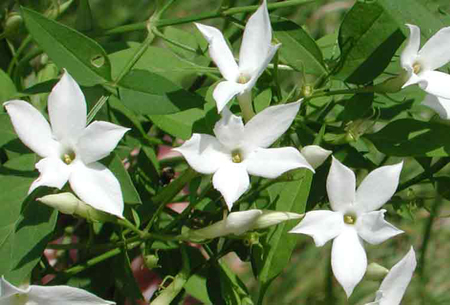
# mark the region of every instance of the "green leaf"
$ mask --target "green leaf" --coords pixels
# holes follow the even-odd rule
[[[1,87],[0,94],[0,103],[2,103],[12,98],[16,92],[16,88],[14,84],[8,75],[4,71],[0,69],[0,89]],[[0,111],[0,112],[4,112],[3,107]]]
[[[125,106],[139,114],[148,115],[170,114],[193,108],[203,108],[204,100],[200,96],[187,91],[163,77],[145,70],[133,70],[120,81],[120,92],[121,98]]]
[[[206,286],[206,282],[207,280],[205,276],[195,274],[190,276],[184,287],[187,293],[204,304],[213,304],[209,298],[208,293]]]
[[[170,134],[183,140],[187,140],[191,137],[193,132],[201,133],[206,130],[204,118],[204,111],[200,109],[195,108],[169,115],[153,115],[149,117],[153,122],[156,125],[161,129]]]
[[[346,15],[341,25],[338,40],[341,53],[341,58],[337,72],[336,77],[347,82],[357,84],[365,84],[373,80],[384,71],[389,64],[393,56],[402,43],[405,38],[399,29],[398,25],[384,9],[376,1],[368,2],[363,2],[357,1],[350,11]]]
[[[284,222],[271,229],[262,243],[264,248],[263,259],[258,259],[263,265],[258,267],[259,273],[258,278],[262,285],[263,294],[266,291],[272,280],[278,276],[288,264],[293,250],[297,241],[298,235],[287,233],[297,224],[294,222]],[[304,213],[311,185],[313,173],[305,169],[300,169],[292,172],[293,181],[282,183],[277,183],[268,188],[271,202],[275,205],[269,209],[273,210],[300,213]]]
[[[110,169],[118,180],[121,186],[124,202],[128,204],[140,204],[142,203],[138,193],[133,184],[132,181],[121,160],[115,153],[113,153],[105,159],[102,163]]]
[[[375,147],[381,152],[387,155],[394,156],[404,157],[408,156],[421,157],[425,156],[430,157],[450,156],[450,141],[448,135],[450,131],[450,126],[434,123],[420,121],[412,119],[401,119],[392,122],[376,133],[364,136],[374,143]]]
[[[28,190],[32,182],[37,176],[34,170],[35,155],[25,155],[8,161],[0,170],[0,184],[3,190],[9,190],[0,192],[0,274],[4,275],[8,280],[17,285],[21,284],[26,280],[41,257],[44,250],[51,237],[54,228],[56,223],[57,214],[56,210],[50,208],[27,197]]]
[[[76,28],[80,31],[88,31],[93,30],[93,21],[89,0],[80,0],[79,3],[77,11],[76,24]]]
[[[361,94],[356,94],[347,100],[343,102],[345,106],[344,110],[339,114],[338,119],[346,122],[365,118],[373,114],[372,109],[372,104],[374,100],[374,93],[363,93]]]
[[[254,106],[256,113],[259,113],[270,105],[272,98],[272,90],[269,88],[268,88],[264,90],[254,98]]]
[[[115,287],[120,291],[121,297],[125,298],[129,298],[133,300],[142,300],[143,298],[141,291],[132,271],[130,259],[127,252],[123,251],[121,254],[114,258],[114,263],[113,274],[115,281]]]
[[[197,73],[211,72],[211,68],[199,66],[188,60],[181,58],[168,49],[150,46],[136,63],[134,69],[146,70],[164,77],[176,84],[185,88],[190,87],[197,76]],[[119,75],[135,52],[140,45],[139,44],[131,43],[132,47],[109,55],[112,65],[112,73],[113,77],[117,77]],[[148,82],[149,87],[153,85],[151,82]]]
[[[10,142],[18,138],[17,137],[17,136],[10,121],[9,115],[5,113],[1,113],[3,114],[0,114],[0,147],[1,147]]]
[[[378,0],[379,5],[383,7],[384,9],[396,22],[406,37],[409,37],[409,31],[405,24],[413,24],[419,26],[421,29],[421,36],[426,39],[430,38],[433,34],[446,25],[437,17],[439,16],[437,10],[434,14],[423,5],[422,6],[423,1],[413,0]]]
[[[272,26],[275,39],[281,43],[282,45],[279,50],[280,58],[298,71],[305,71],[306,73],[320,76],[326,72],[322,54],[320,49],[312,38],[299,25],[294,22],[281,17],[272,17]]]
[[[67,69],[70,74],[82,85],[90,86],[111,81],[111,68],[109,59],[106,53],[98,43],[69,27],[49,19],[42,15],[26,8],[22,8],[22,12],[26,26],[30,34],[40,46],[59,67]]]

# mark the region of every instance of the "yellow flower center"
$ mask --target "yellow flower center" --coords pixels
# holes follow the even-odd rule
[[[232,152],[232,161],[235,163],[241,163],[243,161],[243,157],[240,151],[238,150],[236,150]]]
[[[249,80],[249,79],[246,75],[242,74],[240,74],[238,79],[238,83],[243,84],[247,83]]]
[[[71,153],[66,153],[63,155],[63,159],[64,163],[66,163],[68,165],[72,163],[75,158],[75,153],[73,152],[69,152]]]
[[[14,304],[18,304],[16,305],[25,304],[28,302],[28,295],[26,294],[22,294],[18,293],[14,295],[15,302],[12,303]]]
[[[420,73],[421,69],[421,67],[420,63],[417,62],[413,64],[413,72],[416,74]]]
[[[356,222],[356,216],[351,214],[345,214],[344,217],[344,222],[347,224],[354,225]]]

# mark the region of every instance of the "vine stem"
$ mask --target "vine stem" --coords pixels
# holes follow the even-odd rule
[[[161,19],[155,22],[155,27],[164,27],[174,25],[184,24],[208,19],[219,18],[229,16],[236,14],[251,12],[256,11],[259,6],[257,5],[253,5],[251,6],[246,6],[216,11],[183,18],[169,19]],[[141,30],[145,30],[147,27],[147,22],[141,22],[139,23],[131,24],[96,32],[91,32],[86,34],[95,37],[108,36]],[[312,3],[316,0],[289,0],[281,2],[273,3],[268,4],[268,9],[271,10],[279,8],[284,8],[304,4]]]

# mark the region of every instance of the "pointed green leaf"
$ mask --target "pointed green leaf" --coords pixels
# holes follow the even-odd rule
[[[282,44],[279,50],[281,59],[286,62],[298,71],[305,71],[306,73],[320,76],[326,72],[322,54],[320,49],[315,42],[302,27],[294,22],[281,17],[272,17],[272,26],[275,39]]]
[[[437,157],[450,156],[450,142],[447,137],[450,131],[450,126],[434,123],[420,121],[412,119],[401,119],[392,122],[376,133],[364,136],[372,141],[377,149],[386,155],[403,157],[410,156],[418,156]]]
[[[82,85],[90,86],[111,81],[111,68],[108,56],[101,46],[97,42],[67,26],[49,19],[42,15],[26,8],[22,8],[22,12],[27,29],[33,38],[48,55],[60,68],[64,68]]]
[[[365,84],[373,80],[385,70],[396,51],[400,46],[405,38],[394,19],[375,1],[367,2],[358,1],[346,15],[341,25],[338,40],[341,53],[341,59],[339,63],[339,68],[335,76],[340,79],[355,84]]]
[[[37,174],[34,170],[35,156],[31,154],[27,154],[9,161],[0,169],[0,184],[3,190],[9,190],[0,192],[0,274],[4,275],[11,282],[18,285],[23,283],[27,278],[41,257],[44,250],[51,237],[56,221],[57,211],[48,207],[31,199],[26,199],[29,187],[33,180],[37,178]]]
[[[259,273],[258,278],[262,285],[262,289],[266,290],[270,284],[272,280],[278,276],[288,264],[293,250],[297,241],[298,235],[288,233],[298,222],[291,221],[279,224],[270,230],[262,244],[264,248],[263,259],[259,260],[263,265],[258,267]],[[281,183],[277,183],[268,188],[271,201],[275,205],[269,209],[281,211],[300,213],[304,213],[311,185],[313,173],[305,169],[299,169],[292,173],[292,181]]]
[[[145,70],[132,70],[119,82],[121,99],[125,106],[139,114],[148,115],[165,114],[169,114],[193,108],[202,108],[204,103],[203,98],[196,94],[190,93],[162,76],[150,72]]]

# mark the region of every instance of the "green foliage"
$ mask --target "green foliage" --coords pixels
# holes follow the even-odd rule
[[[221,193],[214,188],[211,176],[198,174],[173,150],[196,133],[214,135],[214,126],[220,118],[212,92],[224,78],[212,59],[208,42],[192,22],[199,22],[213,26],[222,31],[236,59],[244,25],[257,7],[257,1],[145,1],[140,4],[133,0],[88,1],[20,1],[7,0],[0,8],[0,103],[15,99],[25,99],[47,117],[47,99],[64,68],[79,82],[88,103],[89,119],[102,120],[130,128],[114,152],[100,162],[110,169],[120,184],[125,206],[124,219],[112,218],[110,222],[94,223],[69,215],[64,215],[34,200],[45,195],[71,191],[69,182],[63,189],[41,187],[28,195],[30,184],[39,177],[35,166],[38,159],[19,139],[3,106],[0,112],[0,273],[13,284],[36,283],[52,274],[50,285],[62,284],[80,287],[119,304],[133,304],[142,299],[142,273],[165,280],[149,302],[160,296],[169,296],[172,304],[181,304],[192,297],[204,304],[364,304],[373,301],[378,284],[362,281],[349,300],[333,280],[329,262],[329,247],[316,249],[310,239],[287,233],[300,221],[293,220],[268,228],[201,241],[188,239],[186,233],[225,220],[229,213],[253,208],[298,213],[329,208],[326,183],[330,162],[326,161],[314,173],[305,169],[292,170],[275,179],[251,177],[249,189],[228,212]],[[368,173],[378,167],[404,161],[399,189],[385,206],[387,218],[408,234],[387,245],[367,247],[369,261],[381,262],[388,268],[398,261],[399,253],[413,244],[420,259],[420,266],[404,299],[403,304],[444,304],[450,299],[445,288],[450,280],[438,256],[448,259],[448,234],[443,217],[448,214],[450,174],[447,164],[450,159],[449,123],[421,104],[426,94],[418,85],[400,89],[405,79],[397,79],[398,93],[378,85],[403,73],[399,57],[409,32],[405,24],[420,26],[422,45],[440,29],[450,25],[450,7],[446,1],[406,0],[311,1],[297,0],[273,1],[268,0],[274,44],[281,44],[277,54],[251,90],[252,107],[256,114],[269,107],[303,99],[300,110],[288,131],[273,146],[301,148],[314,143],[332,151],[333,156],[357,172],[358,182]],[[23,19],[12,36],[3,31],[12,12]],[[227,106],[234,115],[242,115],[238,99],[233,97]],[[135,267],[141,256],[156,258],[149,271],[143,264]],[[56,263],[45,253],[45,249],[54,250]]]

